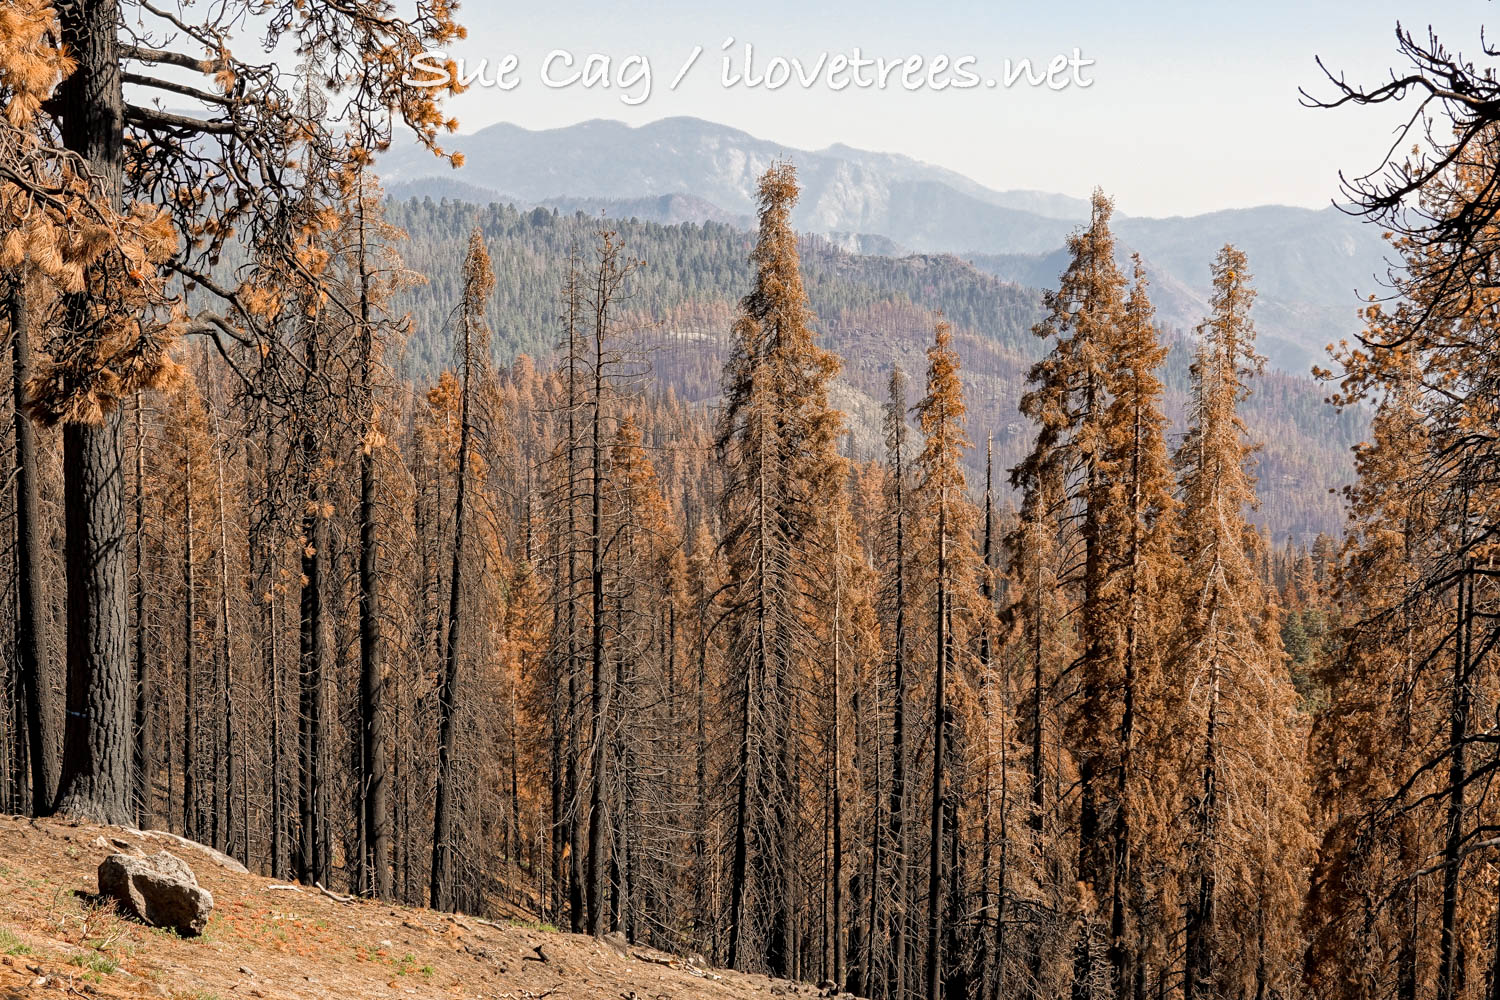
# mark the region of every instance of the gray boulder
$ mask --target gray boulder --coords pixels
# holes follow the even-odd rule
[[[210,892],[199,885],[193,872],[185,862],[166,850],[149,857],[114,854],[104,860],[98,870],[99,895],[115,899],[151,926],[171,928],[185,936],[196,936],[202,933],[213,908],[213,898]]]

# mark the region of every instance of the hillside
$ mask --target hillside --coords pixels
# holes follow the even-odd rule
[[[900,364],[910,376],[921,376],[935,312],[941,310],[957,329],[970,405],[969,433],[980,447],[969,456],[978,483],[985,437],[993,434],[998,480],[1022,456],[1035,431],[1017,412],[1027,371],[1046,346],[1030,332],[1040,310],[1040,293],[949,255],[879,256],[851,253],[821,238],[807,238],[802,249],[802,271],[825,345],[844,358],[835,401],[849,416],[856,452],[872,458],[880,447],[879,414],[891,365]],[[429,282],[406,293],[403,304],[414,318],[404,355],[405,375],[422,382],[452,364],[449,311],[456,298],[459,255],[471,227],[483,228],[493,259],[498,284],[490,305],[496,362],[505,363],[519,353],[547,357],[559,339],[558,294],[570,245],[588,251],[602,218],[596,214],[414,199],[389,204],[390,219],[410,235],[401,252]],[[647,261],[626,308],[632,317],[633,338],[651,363],[655,384],[708,411],[716,404],[733,308],[749,281],[750,232],[716,222],[669,225],[637,219],[608,221],[622,236],[629,253]],[[1251,430],[1266,445],[1258,457],[1262,508],[1257,516],[1280,542],[1290,536],[1307,543],[1319,532],[1337,532],[1342,514],[1333,490],[1352,477],[1349,448],[1364,433],[1362,417],[1336,414],[1323,404],[1324,388],[1305,377],[1273,371],[1258,381],[1245,409]],[[1166,366],[1167,411],[1177,421],[1187,399],[1190,352],[1172,313],[1201,316],[1202,301],[1167,278],[1153,277],[1152,291],[1174,348]],[[1055,256],[1046,260],[1054,280],[1064,261]],[[1025,276],[1040,281],[1045,275],[1039,266]],[[1257,322],[1270,306],[1257,302]]]
[[[951,171],[902,156],[835,145],[822,150],[797,150],[715,123],[679,116],[636,127],[602,119],[539,132],[501,123],[445,142],[466,155],[466,164],[455,172],[423,150],[398,146],[380,160],[380,170],[396,195],[515,203],[666,223],[715,221],[745,225],[753,213],[754,180],[772,161],[791,156],[804,191],[792,218],[802,231],[835,236],[847,249],[962,254],[1000,275],[1034,287],[1047,287],[1056,275],[1049,262],[1087,211],[1087,202],[1067,195],[992,189]],[[1164,321],[1187,329],[1197,323],[1209,289],[1208,260],[1228,241],[1247,251],[1257,280],[1264,351],[1278,368],[1303,375],[1327,344],[1357,331],[1360,296],[1380,291],[1387,250],[1377,230],[1330,206],[1319,210],[1274,205],[1173,218],[1132,217],[1126,204],[1115,217],[1123,251],[1141,251],[1159,287],[1172,284],[1183,293],[1160,304]]]
[[[217,1000],[244,996],[269,1000],[365,1000],[372,997],[462,997],[483,1000],[538,1000],[542,997],[681,1000],[816,996],[819,991],[806,985],[699,967],[689,961],[623,941],[560,933],[516,917],[506,923],[364,901],[342,901],[310,887],[290,887],[217,863],[206,850],[134,831],[0,815],[0,1000],[76,997]],[[149,854],[166,848],[188,862],[215,900],[214,913],[202,938],[188,939],[141,924],[94,897],[96,866],[109,854],[140,848]]]

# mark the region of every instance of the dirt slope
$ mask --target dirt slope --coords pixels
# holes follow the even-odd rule
[[[371,902],[342,902],[311,888],[271,888],[278,883],[222,865],[202,848],[120,829],[0,816],[0,1000],[85,996],[105,998],[167,997],[172,1000],[425,998],[670,1000],[818,996],[813,987],[757,976],[701,969],[650,949],[509,923],[500,924]],[[110,854],[140,849],[148,854],[166,848],[188,862],[215,900],[214,913],[202,938],[186,939],[142,925],[95,899],[97,864]]]

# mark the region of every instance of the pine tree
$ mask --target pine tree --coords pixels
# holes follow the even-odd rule
[[[359,596],[361,776],[358,784],[361,807],[360,890],[381,899],[391,898],[390,838],[390,808],[386,764],[389,753],[385,680],[386,669],[380,595],[380,524],[378,514],[378,459],[386,436],[381,429],[379,387],[383,368],[377,316],[391,287],[391,277],[379,279],[372,236],[389,245],[397,235],[388,227],[382,227],[376,197],[379,191],[369,180],[362,150],[356,150],[353,167],[340,179],[353,209],[344,224],[351,231],[350,264],[357,288],[358,384],[362,426],[359,466]],[[387,269],[400,262],[386,260]]]
[[[588,818],[587,901],[590,932],[599,937],[606,932],[604,905],[606,800],[610,783],[605,735],[609,680],[606,674],[609,624],[606,613],[606,463],[608,455],[607,424],[610,419],[610,394],[624,360],[616,343],[618,315],[627,284],[640,263],[623,255],[623,246],[612,231],[602,230],[595,253],[595,260],[583,301],[591,320],[587,356],[589,425],[589,467],[590,673],[590,739],[591,751]]]
[[[1340,601],[1357,613],[1336,635],[1334,655],[1323,665],[1318,679],[1328,692],[1328,705],[1316,718],[1312,743],[1322,840],[1308,895],[1310,937],[1305,965],[1310,986],[1331,997],[1411,1000],[1434,989],[1430,974],[1422,973],[1419,953],[1433,946],[1431,926],[1416,918],[1433,893],[1417,884],[1416,874],[1427,858],[1440,855],[1442,820],[1437,800],[1421,808],[1390,808],[1404,799],[1430,798],[1441,788],[1437,775],[1411,784],[1405,776],[1422,772],[1422,747],[1440,731],[1448,706],[1442,702],[1440,677],[1420,669],[1423,650],[1442,645],[1438,633],[1449,617],[1434,599],[1408,600],[1420,572],[1421,541],[1433,527],[1433,509],[1421,484],[1421,458],[1431,446],[1417,403],[1417,372],[1410,369],[1408,380],[1393,383],[1373,417],[1371,441],[1357,453],[1359,481],[1347,490],[1351,520],[1338,582]]]
[[[1167,639],[1161,622],[1171,620],[1170,601],[1180,570],[1172,546],[1176,512],[1173,476],[1165,445],[1166,420],[1161,411],[1162,384],[1157,374],[1167,355],[1154,324],[1144,266],[1136,254],[1131,287],[1111,350],[1114,360],[1106,384],[1110,399],[1104,415],[1101,473],[1107,485],[1098,498],[1107,573],[1100,608],[1102,641],[1111,679],[1119,688],[1118,734],[1109,759],[1114,778],[1110,839],[1109,956],[1115,997],[1136,996],[1145,978],[1145,952],[1163,953],[1171,936],[1170,927],[1146,920],[1156,889],[1147,883],[1147,859],[1173,850],[1171,831],[1162,829],[1162,799],[1150,778],[1168,763],[1151,756],[1152,731],[1162,723],[1156,710],[1162,696],[1161,658]]]
[[[908,922],[908,835],[905,827],[908,805],[906,786],[908,751],[906,746],[908,681],[906,675],[908,640],[909,571],[907,562],[910,521],[911,457],[908,453],[909,428],[907,422],[906,377],[900,368],[893,367],[883,416],[887,469],[883,524],[885,564],[882,568],[884,644],[891,658],[892,738],[888,841],[892,860],[889,911],[883,915],[890,943],[887,955],[889,994],[900,998],[906,989],[906,961]],[[877,978],[877,985],[886,986]]]
[[[1214,260],[1212,312],[1200,328],[1200,348],[1193,370],[1194,402],[1189,432],[1177,454],[1182,500],[1177,546],[1184,565],[1180,595],[1183,617],[1169,665],[1169,685],[1182,699],[1172,710],[1183,723],[1182,806],[1194,815],[1186,860],[1184,1000],[1229,992],[1246,996],[1282,988],[1290,973],[1285,920],[1300,895],[1298,872],[1307,847],[1303,798],[1303,729],[1280,643],[1275,596],[1256,578],[1253,559],[1260,539],[1244,518],[1256,499],[1247,461],[1252,450],[1237,409],[1248,391],[1247,379],[1262,369],[1249,312],[1253,296],[1244,254],[1227,245]]]
[[[1110,648],[1117,625],[1105,600],[1110,571],[1105,524],[1113,482],[1105,466],[1109,423],[1109,382],[1120,347],[1125,281],[1115,264],[1115,241],[1109,227],[1113,205],[1100,191],[1094,192],[1089,225],[1069,238],[1070,260],[1056,290],[1045,293],[1046,318],[1033,329],[1038,336],[1054,340],[1050,353],[1032,368],[1028,379],[1033,387],[1022,399],[1021,411],[1039,425],[1032,452],[1012,473],[1012,483],[1022,489],[1038,534],[1056,526],[1057,565],[1062,569],[1056,584],[1068,591],[1064,600],[1076,604],[1078,700],[1066,717],[1069,750],[1078,770],[1077,876],[1081,894],[1073,905],[1079,921],[1073,961],[1074,994],[1082,1000],[1093,996],[1102,977],[1097,966],[1107,923],[1101,916],[1118,875],[1101,817],[1118,810],[1107,776],[1116,753],[1110,735],[1119,731],[1120,664]],[[1038,645],[1033,697],[1040,699],[1042,670]],[[1033,598],[1032,617],[1040,616],[1040,597]],[[1033,721],[1034,739],[1041,739],[1039,715]],[[1040,761],[1034,763],[1033,783],[1040,782]],[[1039,619],[1033,641],[1042,642]]]
[[[828,384],[838,368],[838,360],[815,344],[789,216],[798,191],[792,165],[780,164],[769,169],[759,182],[760,230],[751,260],[756,272],[754,289],[744,298],[733,332],[735,347],[724,373],[725,404],[716,441],[726,478],[721,502],[731,601],[730,675],[740,679],[737,759],[732,776],[736,794],[728,952],[731,967],[765,964],[777,974],[794,974],[798,958],[799,893],[791,853],[801,829],[797,680],[813,650],[802,617],[814,529],[828,499],[841,486],[842,465],[834,449],[842,419],[828,404]]]
[[[471,466],[476,407],[475,398],[488,349],[488,328],[485,321],[486,302],[494,286],[494,277],[483,236],[477,229],[471,236],[463,274],[463,289],[457,317],[461,333],[459,422],[454,500],[452,559],[449,580],[446,652],[438,702],[439,722],[430,894],[432,908],[443,910],[455,908],[455,879],[453,833],[453,788],[454,720],[463,656],[465,574],[469,571]]]
[[[920,547],[924,558],[924,585],[931,588],[926,600],[932,616],[933,716],[931,807],[927,928],[926,989],[929,998],[967,994],[967,982],[960,976],[943,974],[961,968],[962,956],[950,955],[946,966],[943,960],[945,818],[953,824],[958,811],[946,774],[951,764],[955,712],[950,703],[949,684],[958,680],[959,652],[975,622],[977,586],[973,511],[967,500],[963,456],[971,446],[964,429],[966,412],[957,354],[953,349],[951,325],[939,319],[930,350],[925,395],[915,408],[924,446],[917,458]],[[961,912],[957,892],[949,891],[955,914]],[[959,869],[950,859],[951,873],[957,886]],[[957,835],[956,822],[949,833]]]

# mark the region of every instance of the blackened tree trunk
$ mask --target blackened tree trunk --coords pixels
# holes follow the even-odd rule
[[[451,803],[453,722],[461,645],[461,600],[467,541],[466,492],[469,439],[469,406],[470,388],[466,375],[464,384],[457,478],[453,558],[450,579],[448,630],[444,676],[440,686],[439,713],[438,766],[434,812],[433,854],[430,878],[430,904],[436,910],[451,910],[454,905],[452,826]]]
[[[599,938],[606,930],[603,911],[605,798],[607,787],[605,740],[605,643],[603,505],[604,482],[603,453],[603,346],[605,333],[602,314],[608,303],[601,305],[601,317],[595,331],[590,438],[591,471],[590,475],[591,667],[591,761],[588,836],[587,891],[590,932]]]
[[[363,889],[384,900],[390,898],[392,885],[390,865],[390,810],[386,771],[386,756],[388,752],[384,700],[384,657],[381,642],[377,588],[377,556],[379,543],[376,522],[374,457],[367,453],[361,458],[360,608],[361,663],[360,700],[365,774],[363,778],[364,848],[371,877]]]
[[[964,918],[967,901],[963,890],[966,862],[965,842],[959,827],[959,790],[950,788],[945,796],[944,819],[947,842],[946,903],[942,976],[942,995],[948,997],[969,997],[971,979],[970,968],[973,936]],[[944,727],[947,733],[946,750],[949,756],[950,785],[958,780],[959,764],[963,759],[961,731],[950,705],[944,709]],[[950,610],[949,635],[952,630]]]
[[[196,589],[195,570],[192,441],[188,433],[188,415],[184,411],[183,552],[183,642],[182,661],[184,698],[183,703],[183,736],[182,759],[183,778],[182,823],[183,835],[195,840],[200,833],[198,780],[196,760],[198,707],[196,701],[197,677],[195,630],[196,618]]]
[[[273,878],[287,878],[286,822],[282,724],[282,695],[278,606],[280,598],[276,588],[277,547],[272,540],[275,530],[273,518],[276,434],[270,423],[266,406],[263,401],[260,406],[260,418],[266,423],[260,452],[262,465],[263,511],[252,531],[252,563],[260,567],[259,593],[263,634],[263,666],[265,673],[265,688],[269,702],[269,772],[267,776],[270,807],[269,869]]]
[[[980,1000],[987,1000],[993,971],[994,952],[991,948],[991,936],[987,933],[990,916],[990,890],[992,863],[993,820],[992,744],[986,738],[984,747],[982,780],[983,808],[981,831],[981,856],[979,878],[978,924],[973,930],[978,952],[975,962],[977,988],[976,993]],[[994,608],[993,572],[993,455],[992,440],[986,440],[986,468],[980,576],[980,593],[987,613]],[[981,627],[979,639],[980,701],[987,715],[991,713],[992,695],[996,680],[993,671],[990,626],[987,618]],[[999,719],[1001,739],[1005,739],[1004,716]]]
[[[833,647],[831,651],[833,679],[832,699],[833,757],[831,768],[832,931],[833,981],[838,985],[845,981],[844,973],[843,814],[842,767],[843,753],[841,665],[842,625],[842,564],[843,556],[840,526],[836,522],[834,540],[834,597],[832,610],[833,628]]]
[[[708,765],[709,750],[707,697],[708,679],[707,661],[709,638],[708,611],[709,600],[706,592],[699,596],[697,604],[697,663],[695,689],[695,748],[694,891],[695,903],[694,912],[699,947],[714,958],[718,958],[718,944],[715,922],[711,914],[711,887],[709,861],[709,800]]]
[[[127,644],[127,573],[123,558],[123,483],[117,412],[107,415],[100,427],[72,424],[64,426],[64,486],[67,541],[68,667],[67,716],[58,811],[109,825],[128,825],[133,818],[131,803],[131,679]]]
[[[1458,576],[1455,612],[1453,675],[1450,692],[1448,794],[1443,855],[1443,877],[1437,993],[1438,1000],[1450,1000],[1459,994],[1462,972],[1459,959],[1461,948],[1457,918],[1460,875],[1465,841],[1462,826],[1465,809],[1467,727],[1471,708],[1470,651],[1469,646],[1473,615],[1473,583],[1466,560]]]
[[[109,410],[95,424],[69,423],[64,428],[65,561],[67,581],[67,711],[57,809],[82,818],[111,825],[131,822],[131,682],[127,634],[128,575],[124,547],[124,482],[118,410]],[[123,162],[123,92],[116,31],[120,16],[118,0],[80,0],[58,7],[62,42],[75,61],[75,71],[58,87],[58,102],[65,110],[60,133],[66,148],[82,157],[108,199],[118,208]],[[88,291],[65,296],[66,321],[71,329],[87,331],[92,308]]]
[[[363,189],[359,193],[358,260],[360,281],[361,363],[361,402],[365,409],[365,439],[360,458],[359,619],[360,651],[360,707],[363,768],[361,787],[363,822],[362,860],[369,876],[360,889],[387,901],[391,896],[390,840],[391,836],[389,793],[386,778],[386,757],[389,752],[384,699],[385,670],[377,586],[379,541],[377,519],[375,452],[376,416],[374,393],[374,334],[371,319],[370,275],[366,256]]]
[[[1214,650],[1209,681],[1209,705],[1205,738],[1201,801],[1199,807],[1199,826],[1202,844],[1196,864],[1198,868],[1195,896],[1188,905],[1185,932],[1185,970],[1183,984],[1183,1000],[1212,995],[1215,975],[1214,927],[1217,916],[1217,858],[1219,715],[1221,691],[1221,654]],[[1214,636],[1217,622],[1217,609],[1210,611],[1208,634]]]
[[[564,812],[566,816],[563,838],[568,852],[567,889],[570,931],[581,934],[586,927],[583,828],[577,815],[581,777],[579,677],[581,666],[578,645],[578,555],[577,546],[578,516],[577,487],[579,440],[577,418],[580,401],[580,330],[582,301],[580,264],[576,249],[570,250],[564,287],[567,341],[566,374],[566,533],[563,543],[566,553],[566,670],[567,674],[566,761],[564,772]]]
[[[1033,840],[1038,844],[1043,843],[1047,822],[1045,810],[1045,771],[1043,731],[1046,695],[1044,665],[1044,615],[1045,600],[1041,561],[1036,559],[1029,587],[1029,598],[1033,605],[1030,624],[1029,651],[1031,672],[1030,739],[1028,762],[1031,808],[1028,822]],[[1042,936],[1037,933],[1029,942],[1028,967],[1033,984],[1040,983],[1045,946]],[[1032,996],[1041,996],[1040,987],[1032,985]]]
[[[459,440],[457,459],[454,527],[444,672],[439,692],[439,727],[430,884],[430,902],[433,909],[450,910],[455,907],[454,852],[452,840],[452,771],[454,719],[462,649],[462,598],[468,558],[468,482],[474,424],[473,398],[475,373],[485,331],[482,325],[485,298],[493,287],[493,275],[481,235],[476,231],[472,236],[465,268],[464,297],[461,312],[463,335]]]
[[[151,756],[153,744],[153,710],[150,688],[151,674],[146,649],[146,618],[144,450],[145,442],[142,396],[137,391],[133,405],[135,480],[134,516],[135,614],[134,648],[135,672],[134,764],[133,775],[135,788],[136,824],[139,829],[148,829],[155,823],[154,810],[153,767]]]
[[[935,652],[933,748],[933,761],[928,908],[928,945],[926,975],[927,997],[931,1000],[939,1000],[941,993],[942,940],[943,840],[945,799],[946,731],[947,727],[946,684],[952,649],[948,618],[947,503],[945,496],[940,499],[937,526],[938,535]]]
[[[220,660],[216,710],[221,721],[219,733],[221,752],[216,752],[216,757],[222,757],[222,776],[216,775],[218,785],[216,803],[216,846],[223,851],[232,851],[233,828],[236,821],[233,804],[235,724],[236,708],[232,688],[232,654],[234,643],[230,607],[230,577],[228,559],[228,542],[223,449],[227,443],[219,436],[218,419],[215,414],[216,480],[216,499],[219,535],[218,567],[219,573]],[[249,823],[247,814],[240,817],[240,822]]]
[[[904,995],[907,945],[907,851],[904,824],[906,805],[905,777],[906,773],[905,720],[907,687],[905,675],[906,646],[905,483],[906,471],[899,445],[894,450],[891,473],[895,481],[894,594],[894,626],[892,644],[893,669],[892,776],[890,798],[889,837],[892,854],[890,924],[890,995],[899,999]],[[902,421],[905,417],[904,399],[895,401]]]
[[[303,582],[300,607],[299,734],[299,830],[295,875],[304,882],[321,882],[327,879],[327,859],[324,849],[322,797],[323,724],[325,693],[324,671],[332,656],[324,612],[324,568],[329,546],[328,519],[322,515],[323,492],[319,477],[319,448],[316,435],[311,429],[304,431],[302,447],[307,485],[307,504],[303,522],[304,543],[301,565]]]
[[[18,273],[11,276],[8,299],[12,341],[15,456],[13,483],[16,549],[15,554],[16,579],[15,654],[25,715],[33,813],[40,815],[49,811],[55,798],[59,776],[58,714],[51,674],[51,659],[47,639],[45,567],[41,564],[45,549],[40,535],[35,430],[24,408],[26,396],[25,384],[29,376],[29,317],[23,276]]]
[[[1129,997],[1139,959],[1138,948],[1127,941],[1127,882],[1134,877],[1133,841],[1127,800],[1132,788],[1133,775],[1142,617],[1144,560],[1141,526],[1147,516],[1142,481],[1145,469],[1143,458],[1146,413],[1138,406],[1133,413],[1129,479],[1131,515],[1128,546],[1127,611],[1124,640],[1122,711],[1119,736],[1120,759],[1117,768],[1111,878],[1111,910],[1108,954],[1116,996]]]

